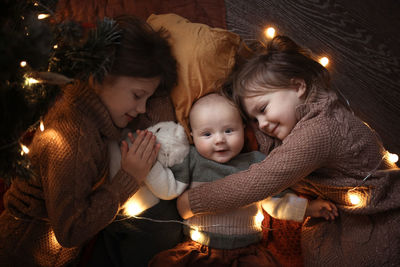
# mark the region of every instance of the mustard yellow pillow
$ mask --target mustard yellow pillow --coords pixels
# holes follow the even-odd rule
[[[239,35],[220,28],[212,28],[207,25],[198,23],[192,23],[186,19],[175,14],[171,14],[155,15],[153,14],[146,20],[156,31],[162,27],[169,31],[170,36],[169,41],[171,45],[173,53],[178,63],[178,82],[176,87],[172,89],[171,96],[178,122],[183,125],[190,140],[190,132],[188,126],[188,115],[193,102],[205,94],[218,90],[218,83],[228,76],[235,62],[235,55],[238,49],[240,43],[240,39]]]

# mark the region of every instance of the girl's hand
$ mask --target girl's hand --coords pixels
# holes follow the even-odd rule
[[[177,208],[180,215],[183,219],[187,219],[193,216],[194,215],[191,210],[187,191],[186,191],[178,197],[177,202]]]
[[[327,220],[334,220],[338,215],[337,207],[331,202],[326,200],[320,199],[316,199],[309,202],[306,210],[305,217],[321,217],[326,219]]]
[[[136,139],[131,133],[127,134],[132,143],[131,147],[129,147],[126,141],[122,141],[121,148],[121,168],[132,176],[136,179],[138,183],[142,183],[145,179],[156,160],[160,146],[159,144],[156,144],[156,138],[151,132],[147,131],[139,131],[138,129]]]

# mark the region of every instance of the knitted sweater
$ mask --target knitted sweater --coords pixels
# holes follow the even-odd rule
[[[334,92],[315,92],[310,95],[305,103],[297,107],[296,112],[298,122],[289,136],[260,163],[254,164],[247,170],[189,190],[189,203],[194,214],[229,210],[261,200],[291,186],[300,192],[315,197],[321,197],[331,200],[337,205],[340,215],[333,223],[318,219],[310,219],[303,225],[302,238],[303,253],[306,265],[331,266],[368,266],[395,265],[400,263],[400,201],[400,170],[382,158],[385,151],[375,133],[341,104]],[[361,186],[352,190],[364,198],[360,205],[352,205],[347,195],[348,190],[360,185],[365,177],[371,173],[373,175]],[[257,133],[258,139],[263,150],[268,150],[272,141],[267,136]]]
[[[119,139],[120,131],[114,125],[108,112],[98,96],[86,84],[74,84],[67,87],[63,95],[50,110],[44,121],[45,132],[37,132],[30,147],[30,157],[37,177],[28,181],[16,179],[4,197],[6,211],[0,218],[0,266],[7,266],[61,266],[70,263],[78,254],[82,245],[112,221],[122,205],[137,189],[138,185],[133,177],[120,169],[112,180],[106,179],[108,171],[107,141]]]
[[[261,205],[276,218],[303,221],[305,210],[307,206],[307,200],[303,198],[297,197],[294,193],[285,193],[278,196],[268,198],[259,203],[255,203],[239,208],[234,209],[227,212],[195,216],[185,221],[191,227],[184,230],[188,236],[193,229],[197,229],[201,234],[200,238],[195,241],[213,248],[226,249],[231,249],[248,246],[261,240],[262,235],[261,220],[257,223],[256,218],[257,214],[262,214],[261,209]],[[146,182],[149,188],[156,196],[166,199],[180,195],[188,186],[193,187],[216,180],[227,175],[243,170],[248,169],[251,164],[259,162],[265,158],[265,155],[257,151],[239,154],[228,162],[223,164],[204,158],[199,154],[194,146],[191,146],[189,154],[185,157],[184,161],[171,167],[173,175],[162,174],[166,169],[161,169],[159,175],[153,175],[153,178]],[[158,176],[160,179],[153,179]]]

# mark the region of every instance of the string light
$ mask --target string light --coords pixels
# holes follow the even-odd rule
[[[40,20],[44,19],[50,16],[49,14],[39,14],[38,17],[39,21]]]
[[[264,35],[269,39],[271,39],[275,37],[276,33],[276,31],[274,27],[269,27],[264,30]],[[325,56],[319,59],[319,63],[323,66],[326,67],[329,63],[329,58]]]
[[[399,158],[397,154],[391,153],[388,151],[386,151],[386,155],[385,156],[388,160],[390,163],[395,164],[398,160]]]
[[[359,195],[355,192],[353,191],[355,190],[349,190],[347,195],[350,203],[355,206],[360,205],[361,201],[361,199]]]
[[[25,77],[25,85],[27,86],[31,86],[33,84],[39,83],[39,81],[33,78],[29,77]]]
[[[190,236],[192,240],[198,242],[202,239],[202,235],[197,228],[193,228],[190,232]]]
[[[22,152],[21,154],[22,156],[25,152],[25,154],[28,154],[30,150],[29,149],[29,148],[22,144],[21,145]]]
[[[44,131],[44,124],[42,120],[40,122],[40,127],[39,125],[40,131],[44,132],[42,131]]]
[[[124,213],[129,216],[135,216],[141,213],[144,209],[141,204],[135,201],[131,200],[132,201],[127,201],[124,206]]]
[[[53,46],[54,49],[57,49],[58,47],[57,43],[56,45]]]
[[[260,210],[256,215],[255,218],[255,222],[256,226],[257,226],[261,225],[264,218],[264,216]]]
[[[21,61],[20,64],[21,67],[26,67],[27,63],[26,61]]]
[[[326,57],[322,57],[319,59],[319,63],[323,66],[326,67],[329,63],[329,59]]]
[[[276,30],[272,27],[268,27],[264,32],[264,33],[266,37],[271,39],[275,36]]]
[[[364,184],[367,179],[378,169],[384,159],[387,159],[391,164],[395,164],[398,160],[398,158],[399,158],[397,154],[390,153],[389,151],[386,151],[381,159],[375,168],[364,177],[361,184],[349,190],[348,189],[347,196],[349,201],[352,205],[357,206],[364,206],[366,201],[365,199],[366,198],[361,196],[363,193],[357,189]]]

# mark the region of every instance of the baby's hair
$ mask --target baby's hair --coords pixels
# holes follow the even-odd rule
[[[245,114],[241,105],[241,102],[236,101],[233,91],[233,85],[234,73],[231,73],[226,79],[222,86],[221,85],[221,90],[218,92],[237,108],[244,123],[247,121],[247,115]]]
[[[190,130],[192,130],[190,123],[190,118],[192,113],[193,107],[201,101],[207,100],[210,96],[215,95],[222,97],[229,104],[237,110],[243,121],[244,122],[245,117],[243,117],[242,111],[232,98],[227,95],[224,91],[225,90],[219,90],[217,91],[208,93],[194,101],[191,107],[191,109],[189,113],[189,117],[188,124]]]
[[[168,91],[176,84],[177,76],[177,64],[175,59],[172,54],[171,48],[167,40],[168,36],[167,32],[163,28],[158,31],[153,30],[149,24],[142,20],[133,16],[123,15],[115,18],[118,26],[122,31],[122,35],[119,43],[116,48],[116,55],[109,74],[117,76],[125,76],[145,78],[161,77],[160,87]]]
[[[241,107],[241,100],[244,96],[264,94],[268,90],[274,90],[291,87],[293,78],[299,78],[304,80],[306,85],[306,95],[309,95],[311,91],[318,90],[330,90],[330,75],[326,68],[312,58],[309,51],[301,47],[288,37],[284,36],[276,36],[264,47],[259,47],[254,56],[242,65],[232,78],[233,89],[232,92],[232,99]]]

